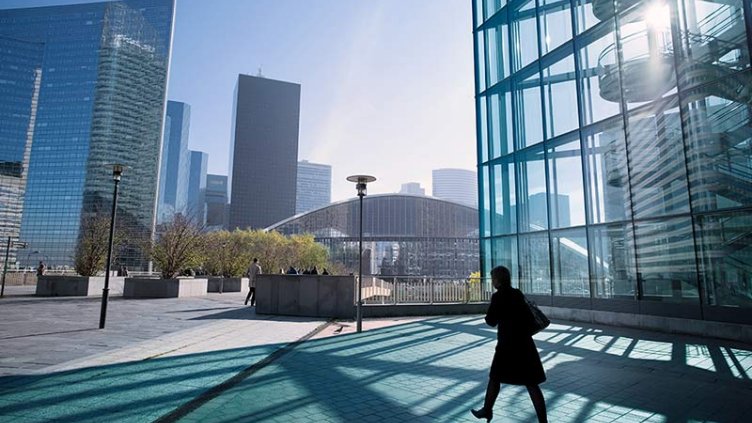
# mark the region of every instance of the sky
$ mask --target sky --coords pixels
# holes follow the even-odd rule
[[[209,173],[228,174],[233,92],[239,73],[256,75],[260,70],[265,77],[301,84],[301,111],[298,159],[332,165],[332,201],[354,197],[355,187],[344,179],[351,174],[372,174],[378,180],[369,185],[369,193],[397,192],[403,182],[419,182],[431,194],[431,170],[446,167],[475,169],[476,159],[473,92],[473,67],[471,2],[467,0],[178,0],[167,99],[186,102],[192,106],[189,148],[209,153]],[[0,0],[1,8],[92,2],[85,0]]]

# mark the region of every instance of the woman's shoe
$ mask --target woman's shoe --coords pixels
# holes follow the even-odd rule
[[[493,417],[493,413],[490,411],[487,412],[484,408],[480,408],[482,409],[476,410],[471,409],[471,413],[478,419],[482,419],[485,418],[487,422],[491,421]]]

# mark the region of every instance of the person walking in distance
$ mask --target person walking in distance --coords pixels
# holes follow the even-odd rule
[[[257,275],[262,274],[262,269],[258,263],[258,259],[254,257],[252,263],[247,272],[249,280],[249,292],[245,300],[245,305],[248,305],[249,298],[251,302],[251,306],[255,306],[255,280]]]
[[[494,327],[498,326],[497,343],[491,366],[484,404],[480,410],[470,410],[476,418],[491,421],[493,414],[493,407],[502,384],[524,385],[527,389],[534,406],[539,422],[548,422],[544,396],[539,385],[547,379],[536,347],[531,335],[533,318],[522,293],[511,286],[511,276],[507,267],[497,266],[491,271],[492,283],[497,290],[492,296],[485,320],[488,325]]]

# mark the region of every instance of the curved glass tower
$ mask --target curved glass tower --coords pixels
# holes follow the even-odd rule
[[[482,266],[486,275],[492,266],[502,264],[511,267],[515,283],[541,303],[554,306],[733,322],[752,323],[752,78],[750,67],[750,2],[739,0],[517,0],[474,0],[474,25]]]

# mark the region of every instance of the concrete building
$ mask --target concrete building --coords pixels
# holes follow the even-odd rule
[[[188,195],[189,175],[191,164],[191,156],[188,148],[190,127],[190,104],[174,101],[168,101],[165,119],[162,151],[159,182],[160,186],[157,216],[159,223],[169,220],[176,213],[186,214],[188,205]]]
[[[229,229],[242,228],[263,228],[295,214],[297,175],[297,164],[300,106],[300,85],[292,83],[240,74],[238,78],[235,94],[232,139],[230,150],[230,176],[229,185],[231,200],[229,222]]]
[[[206,220],[205,198],[206,194],[206,186],[208,162],[208,154],[200,151],[189,151],[190,155],[189,170],[189,176],[187,186],[187,201],[186,214],[195,221],[198,225],[204,225]]]
[[[474,0],[474,15],[478,170],[480,174],[480,221],[482,270],[486,276],[496,264],[510,267],[514,284],[539,303],[561,308],[555,313],[612,321],[637,321],[678,332],[707,322],[686,322],[678,319],[728,323],[752,323],[752,135],[750,46],[752,22],[748,2],[683,0],[610,2],[500,2]]]
[[[432,170],[432,184],[434,197],[457,202],[473,207],[477,207],[477,175],[475,171],[462,169],[445,168]]]
[[[400,194],[421,195],[425,195],[425,189],[420,186],[420,183],[416,182],[409,182],[401,185]]]
[[[224,175],[220,175],[208,174],[206,178],[206,194],[205,198],[206,208],[206,225],[208,230],[222,230],[227,229],[229,208],[228,199],[228,177]]]
[[[52,266],[69,266],[73,264],[74,253],[82,223],[92,216],[109,216],[112,202],[112,164],[116,162],[127,166],[119,189],[118,224],[131,235],[120,253],[120,261],[133,269],[145,268],[147,261],[139,246],[152,236],[156,212],[160,152],[163,127],[167,74],[172,38],[174,0],[130,0],[125,1],[0,10],[0,37],[45,44],[41,63],[41,81],[33,130],[19,237],[30,245],[28,250],[39,253],[20,256],[21,265],[31,265],[43,257]],[[13,96],[1,95],[0,111],[17,101]],[[29,114],[28,100],[25,106],[19,102],[19,113]],[[29,74],[20,77],[22,85],[29,85]],[[3,50],[0,63],[7,63],[7,50]],[[17,162],[20,155],[17,149],[11,160]]]
[[[331,203],[331,193],[332,169],[330,165],[312,163],[305,160],[298,162],[296,205],[296,214],[301,213],[322,207]]]

